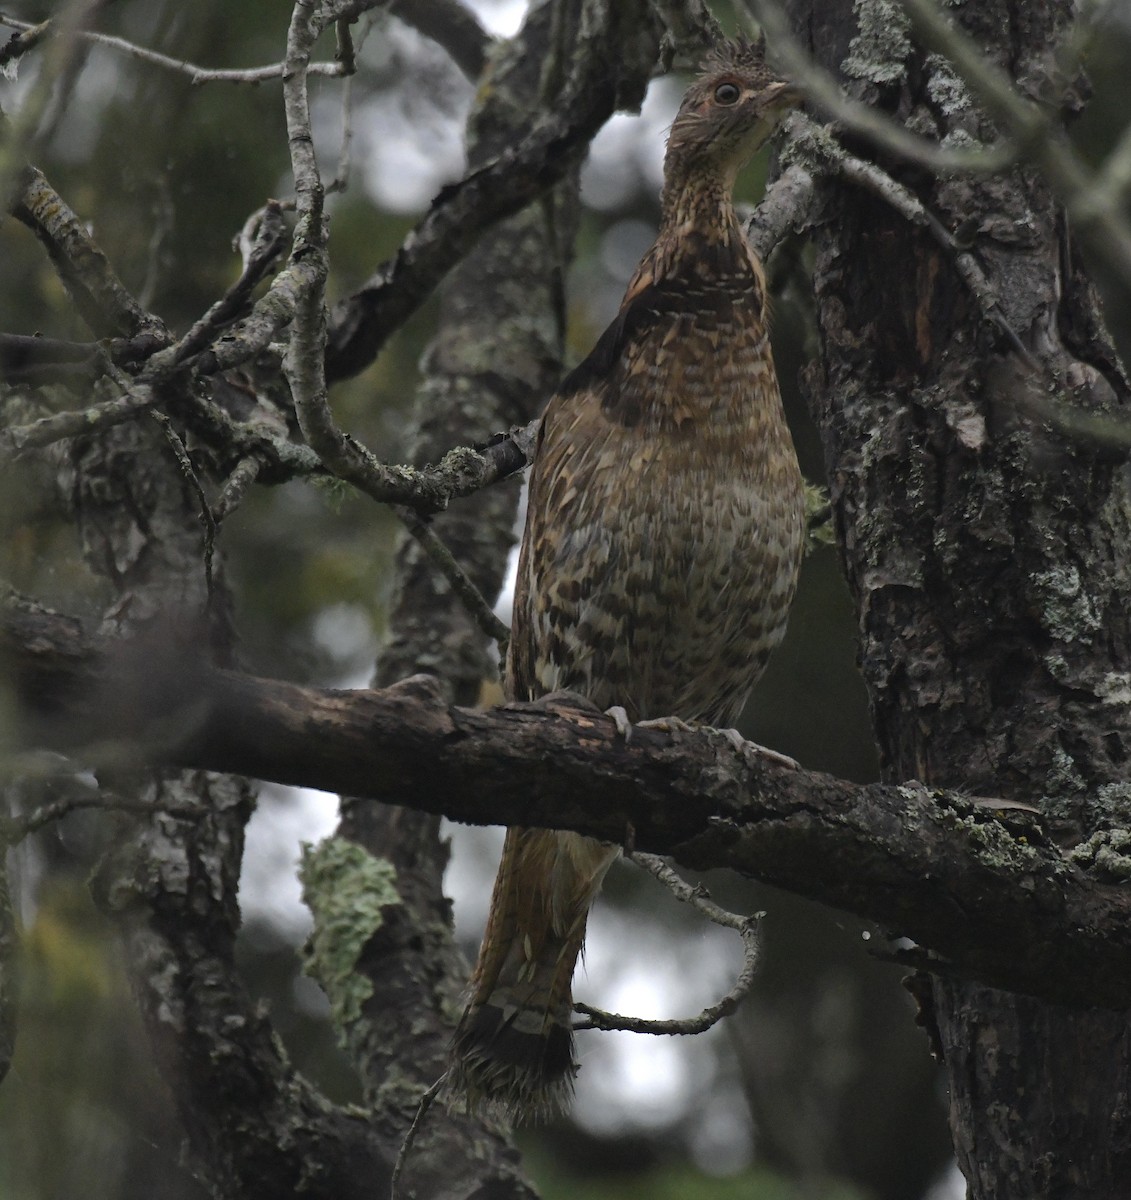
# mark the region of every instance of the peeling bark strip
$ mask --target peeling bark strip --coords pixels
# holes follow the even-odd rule
[[[1126,852],[1107,856],[1119,879],[1093,878],[1043,836],[1040,824],[1024,811],[1005,809],[999,814],[956,793],[917,786],[863,786],[737,754],[724,738],[638,730],[626,744],[605,715],[570,706],[517,705],[485,711],[450,706],[432,678],[419,675],[387,690],[318,690],[211,669],[189,670],[171,654],[162,665],[152,647],[140,654],[115,657],[58,618],[12,614],[0,628],[0,650],[25,714],[28,739],[57,747],[136,739],[151,762],[223,771],[365,797],[474,823],[518,823],[572,830],[676,857],[696,869],[727,867],[871,919],[933,951],[930,967],[1064,1004],[1131,1006],[1131,893]],[[1093,862],[1097,848],[1089,843],[1081,852]]]

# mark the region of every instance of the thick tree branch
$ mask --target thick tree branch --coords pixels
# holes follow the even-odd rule
[[[443,47],[463,73],[473,82],[477,81],[487,62],[494,40],[480,24],[475,14],[458,0],[389,0],[388,11]]]
[[[22,741],[60,747],[129,742],[151,762],[219,770],[380,800],[476,823],[513,823],[569,829],[671,856],[694,868],[727,867],[855,913],[925,947],[932,966],[1059,1003],[1121,1008],[1131,1006],[1131,889],[1116,878],[1120,856],[1111,856],[1104,880],[1088,876],[1043,836],[1039,821],[1027,813],[993,808],[952,791],[906,786],[856,785],[815,772],[785,769],[754,755],[743,757],[722,737],[638,731],[626,744],[605,716],[576,707],[524,705],[481,711],[449,706],[428,676],[383,690],[339,691],[308,688],[190,665],[197,656],[171,638],[145,648],[90,640],[71,621],[18,611],[6,613],[0,632],[0,656],[23,715]]]

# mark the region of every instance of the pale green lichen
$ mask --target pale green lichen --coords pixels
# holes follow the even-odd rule
[[[798,121],[795,116],[789,127],[790,138],[784,143],[781,153],[783,168],[795,164],[816,177],[836,170],[836,164],[844,158],[844,150],[825,127],[808,120]]]
[[[1057,747],[1053,753],[1053,760],[1047,778],[1048,791],[1051,796],[1061,796],[1069,794],[1077,794],[1086,790],[1086,783],[1078,770],[1074,759],[1061,747]]]
[[[971,107],[971,99],[965,83],[955,72],[949,61],[940,54],[930,54],[926,60],[925,65],[929,73],[927,85],[927,92],[930,99],[945,115],[952,116],[967,110]]]
[[[1104,822],[1111,825],[1124,825],[1131,826],[1131,783],[1121,781],[1102,785],[1095,792],[1095,807]]]
[[[841,64],[843,72],[849,77],[879,84],[888,84],[900,81],[905,75],[905,64],[911,52],[911,45],[908,35],[910,24],[908,16],[900,4],[887,0],[855,0],[854,9],[859,32],[850,42],[848,57]]]
[[[1096,693],[1098,697],[1104,704],[1119,705],[1126,705],[1131,704],[1131,672],[1108,672],[1096,687]]]
[[[314,846],[304,845],[299,874],[305,901],[313,914],[314,928],[303,950],[304,971],[321,985],[330,1002],[332,1019],[339,1032],[360,1018],[363,1005],[373,992],[372,984],[358,969],[358,961],[366,944],[385,921],[384,909],[403,903],[396,888],[396,870],[388,861],[374,857],[356,843],[332,836]]]
[[[1055,680],[1063,683],[1068,677],[1070,669],[1067,660],[1060,654],[1048,654],[1043,657],[1043,662],[1051,677]]]
[[[832,517],[829,494],[825,488],[807,483],[804,487],[806,537],[806,554],[820,546],[835,544],[836,537]]]
[[[1056,639],[1064,642],[1089,642],[1093,633],[1101,627],[1102,622],[1089,596],[1083,586],[1080,574],[1073,564],[1057,566],[1049,570],[1035,573],[1032,578],[1035,595],[1041,610],[1042,625]]]
[[[316,475],[309,477],[307,481],[313,486],[314,492],[326,505],[331,512],[338,514],[347,500],[351,500],[360,495],[356,488],[345,480],[335,477]]]
[[[954,129],[947,132],[942,139],[940,145],[945,149],[977,150],[983,148],[985,144],[967,131],[962,129]]]
[[[1131,880],[1131,829],[1111,829],[1098,831],[1084,842],[1074,847],[1068,855],[1073,862],[1093,875],[1114,882],[1125,882]]]
[[[1005,873],[1024,873],[1032,869],[1039,857],[1038,852],[1027,842],[1025,836],[1014,833],[1001,819],[986,819],[991,811],[980,805],[973,811],[962,816],[959,808],[952,809],[952,827],[961,833],[977,851],[980,861],[995,870]]]

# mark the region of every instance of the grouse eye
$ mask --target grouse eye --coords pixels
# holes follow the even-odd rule
[[[740,96],[740,89],[733,83],[724,82],[717,86],[714,93],[715,101],[721,105],[730,106],[736,103]]]

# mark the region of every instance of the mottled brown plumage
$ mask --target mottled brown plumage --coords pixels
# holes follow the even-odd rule
[[[764,66],[759,47],[729,42],[714,52],[684,99],[669,135],[659,236],[636,270],[617,317],[585,361],[566,378],[546,409],[533,468],[507,667],[507,688],[514,699],[529,700],[562,688],[581,693],[601,707],[623,706],[632,722],[671,716],[714,726],[735,722],[772,649],[782,638],[798,572],[803,538],[803,484],[783,415],[767,334],[764,273],[742,233],[730,199],[736,171],[765,140],[794,93]],[[551,1110],[568,1091],[573,1075],[570,980],[582,946],[588,909],[617,848],[569,833],[510,828],[470,998],[453,1047],[452,1085],[473,1101],[486,1099],[527,1120]]]

